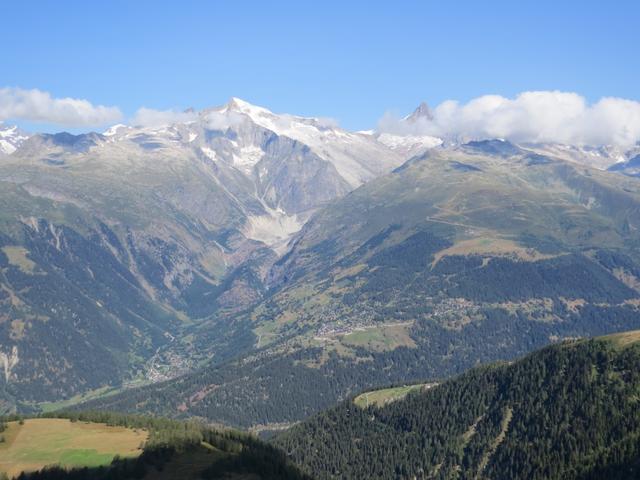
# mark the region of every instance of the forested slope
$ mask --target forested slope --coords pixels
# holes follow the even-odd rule
[[[638,478],[640,469],[640,332],[634,332],[591,340],[572,341],[546,348],[512,364],[500,364],[477,368],[423,393],[415,393],[380,408],[373,406],[362,408],[348,401],[295,427],[275,440],[303,468],[321,478],[347,478],[528,479],[621,479]]]

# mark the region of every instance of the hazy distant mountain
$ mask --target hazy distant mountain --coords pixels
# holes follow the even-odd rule
[[[612,165],[608,169],[609,171],[622,173],[629,176],[640,177],[640,147],[634,153],[638,153],[634,156],[628,155],[628,159],[624,161],[620,161]]]
[[[623,148],[609,145],[593,146],[581,146],[557,144],[550,144],[532,144],[522,145],[526,148],[540,154],[547,155],[604,170],[609,169],[616,164],[620,164],[625,162],[640,152],[640,147],[628,148]]]

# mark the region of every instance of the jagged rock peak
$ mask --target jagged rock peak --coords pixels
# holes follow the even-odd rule
[[[409,115],[404,119],[408,122],[414,122],[419,119],[424,118],[428,120],[433,120],[434,118],[433,114],[428,104],[424,101]]]

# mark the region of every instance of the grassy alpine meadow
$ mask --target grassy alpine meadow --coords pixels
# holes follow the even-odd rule
[[[8,423],[7,429],[3,432],[4,442],[0,443],[0,472],[5,472],[10,478],[24,471],[34,471],[50,465],[59,465],[65,468],[80,467],[92,467],[110,464],[115,456],[126,457],[136,457],[142,452],[141,448],[148,436],[147,431],[110,426],[95,423],[75,422],[65,419],[28,419],[21,423],[16,421]]]
[[[410,385],[388,388],[364,393],[358,396],[354,400],[354,402],[358,407],[365,408],[371,405],[375,405],[379,407],[383,406],[389,403],[403,398],[412,392],[418,392],[430,388],[436,384],[416,384],[414,385]]]

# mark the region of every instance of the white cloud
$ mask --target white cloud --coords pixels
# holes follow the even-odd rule
[[[335,129],[340,128],[339,121],[336,119],[329,117],[317,117],[316,119],[315,117],[316,123],[320,128]]]
[[[213,111],[206,116],[207,126],[210,130],[218,130],[223,131],[229,129],[227,128],[238,126],[245,120],[242,114],[231,110],[227,110],[223,112]]]
[[[157,110],[144,107],[138,109],[134,116],[131,120],[131,124],[136,126],[151,127],[159,127],[178,123],[182,123],[196,120],[198,116],[197,112],[191,111]]]
[[[19,88],[6,87],[0,89],[0,120],[25,120],[35,122],[55,124],[73,127],[98,126],[117,121],[123,116],[117,107],[108,107],[100,105],[95,106],[86,100],[71,98],[53,98],[49,93],[36,89],[27,90]]]
[[[618,98],[606,97],[590,105],[585,98],[575,93],[554,91],[533,91],[522,93],[512,99],[496,95],[487,95],[476,98],[465,104],[450,100],[443,102],[433,110],[433,121],[423,117],[412,123],[401,120],[389,114],[385,114],[378,124],[378,130],[385,133],[439,136],[445,138],[465,140],[487,138],[502,138],[517,142],[552,142],[582,145],[608,144],[622,146],[628,146],[640,141],[640,102]]]

